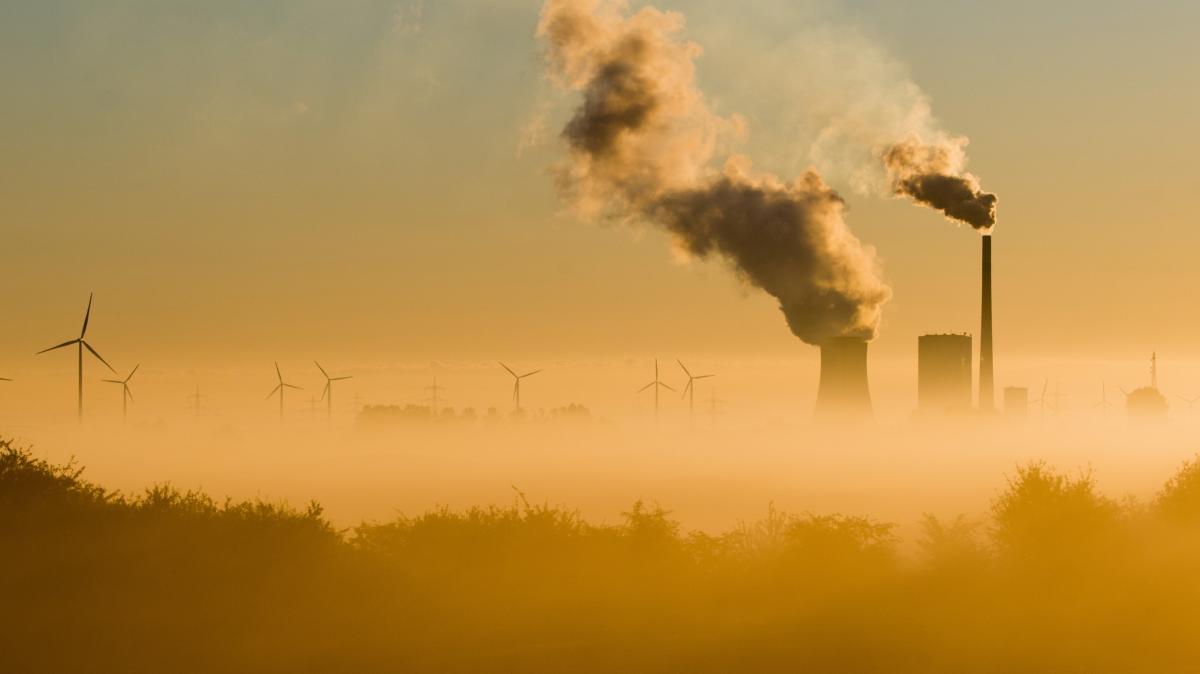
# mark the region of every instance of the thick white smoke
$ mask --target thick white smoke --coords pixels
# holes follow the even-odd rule
[[[907,68],[884,52],[875,42],[854,29],[817,20],[810,26],[801,22],[791,39],[773,48],[757,50],[741,64],[743,70],[754,74],[756,86],[763,87],[762,77],[768,78],[772,106],[783,109],[784,132],[814,139],[806,151],[807,160],[849,182],[859,191],[906,197],[983,231],[995,225],[996,196],[983,192],[977,178],[967,171],[967,137],[948,133],[933,113],[930,98],[912,79]]]
[[[694,59],[701,53],[699,46],[678,38],[684,22],[680,14],[647,7],[628,15],[626,3],[600,0],[546,0],[537,33],[546,43],[550,75],[566,88],[583,93],[580,105],[562,133],[570,155],[558,174],[562,191],[586,213],[647,220],[671,231],[682,248],[699,257],[718,256],[730,262],[744,280],[776,297],[794,335],[815,345],[837,336],[873,337],[890,292],[880,279],[874,252],[861,244],[844,222],[844,201],[811,169],[789,182],[769,174],[754,173],[747,158],[731,156],[720,171],[713,164],[725,138],[740,131],[740,120],[713,115],[695,84]]]

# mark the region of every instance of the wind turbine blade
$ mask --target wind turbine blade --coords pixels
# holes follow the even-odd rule
[[[711,374],[707,374],[703,375],[696,376],[692,379],[703,379],[715,377],[715,375]]]
[[[134,398],[131,391],[127,385],[125,386],[124,387],[124,394],[128,396],[128,397],[131,402],[134,401]]]
[[[282,386],[296,390],[303,390],[303,388],[295,385],[288,384],[284,383],[286,384],[282,384]]]
[[[526,378],[532,376],[541,372],[541,370],[534,370],[536,371],[529,372],[525,374],[520,376],[520,378]]]
[[[275,368],[277,372],[277,377],[279,380],[281,384],[282,382],[282,377],[280,369],[278,365],[277,360],[274,364]]]
[[[13,381],[12,379],[4,377],[0,377],[0,381],[4,381],[9,382]]]
[[[670,386],[664,383],[660,382],[656,382],[658,385],[663,387],[670,391],[674,392],[677,391]]]
[[[276,392],[281,390],[283,384],[279,384],[281,385],[278,385],[273,389],[271,391],[266,397],[266,399],[269,399],[274,396]]]
[[[502,362],[498,363],[514,377],[518,377],[518,375],[510,368]]]
[[[92,347],[86,341],[80,340],[80,342],[89,352],[103,363],[107,367],[113,372],[116,373],[116,371],[108,362],[104,360],[102,356]]]
[[[637,391],[637,393],[641,393],[655,385],[655,384],[659,382],[651,382]]]
[[[82,340],[86,333],[90,317],[90,311],[92,307],[94,293],[89,293],[89,299],[81,331],[80,340]]]
[[[331,381],[341,381],[346,380],[353,379],[353,376],[344,376],[340,377],[336,377],[331,379]]]
[[[689,378],[688,382],[682,392],[680,397],[682,398],[686,397],[687,393],[691,389],[693,384],[692,379]]]
[[[331,385],[328,381],[323,390],[322,396],[319,400],[319,402],[324,400],[327,394],[329,393]]]
[[[321,365],[316,361],[314,361],[314,363],[318,368],[321,372],[323,376],[325,376],[328,380],[329,376],[328,375]]]
[[[44,353],[62,348],[75,344],[82,340],[77,339],[75,340],[71,340],[55,346],[53,346],[38,352],[34,355],[39,355]]]
[[[121,380],[103,379],[102,382],[107,383],[122,384],[122,386],[125,382]]]
[[[692,376],[690,372],[682,362],[678,359],[677,358],[677,362],[689,378]]]
[[[140,368],[140,364],[137,364],[127,377],[126,376],[125,382],[127,382],[132,379],[134,375],[138,370]]]

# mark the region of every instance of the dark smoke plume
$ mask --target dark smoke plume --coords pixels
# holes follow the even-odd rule
[[[892,145],[883,154],[883,160],[888,171],[893,191],[898,195],[908,196],[914,201],[938,210],[949,218],[966,223],[981,231],[988,231],[995,225],[997,198],[994,194],[983,192],[976,177],[961,170],[965,160],[965,139],[951,139],[937,145],[930,145],[911,140]]]
[[[682,27],[682,16],[646,7],[628,18],[621,13],[622,3],[593,0],[546,0],[538,33],[547,42],[551,73],[560,82],[583,93],[583,101],[562,133],[570,151],[568,163],[560,169],[560,185],[582,210],[657,223],[672,234],[682,249],[699,258],[717,256],[729,262],[744,280],[776,297],[794,335],[815,345],[837,336],[873,338],[890,291],[879,279],[874,251],[863,246],[844,223],[844,201],[811,169],[789,184],[772,175],[754,174],[747,159],[733,156],[719,174],[710,167],[721,138],[737,130],[739,120],[718,118],[709,111],[695,85],[693,61],[700,48],[674,37]]]

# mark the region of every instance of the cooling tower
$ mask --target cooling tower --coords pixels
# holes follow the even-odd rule
[[[992,236],[986,233],[982,238],[982,308],[980,342],[978,407],[981,412],[993,412],[995,408],[994,401],[992,314],[992,274],[991,270],[992,248]]]
[[[867,341],[859,338],[837,337],[829,340],[821,345],[821,374],[815,412],[818,418],[841,417],[870,417],[872,412],[867,375]]]

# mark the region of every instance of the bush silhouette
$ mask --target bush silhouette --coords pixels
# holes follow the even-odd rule
[[[1001,552],[1026,558],[1047,560],[1075,552],[1089,552],[1092,545],[1102,540],[1106,534],[1111,534],[1118,520],[1119,509],[1114,502],[1097,493],[1092,475],[1088,472],[1072,478],[1054,471],[1040,461],[1018,467],[1015,477],[1009,479],[1007,488],[992,505],[993,541]]]
[[[1177,473],[1168,480],[1155,499],[1154,507],[1163,519],[1173,523],[1194,526],[1200,525],[1200,459],[1194,459],[1183,464]]]
[[[88,482],[77,465],[55,466],[0,440],[0,597],[0,671],[416,671],[627,672],[830,671],[845,672],[1192,671],[1196,660],[1199,548],[1195,526],[1196,462],[1186,463],[1147,509],[1121,505],[1098,492],[1090,475],[1066,476],[1038,462],[1020,467],[993,503],[989,527],[965,519],[925,518],[910,555],[890,523],[836,514],[789,514],[770,507],[764,517],[721,533],[686,532],[660,505],[638,501],[615,524],[593,524],[570,509],[528,503],[522,495],[510,506],[434,510],[337,532],[315,503],[299,509],[278,503],[222,501],[162,484],[135,495],[120,495]]]

